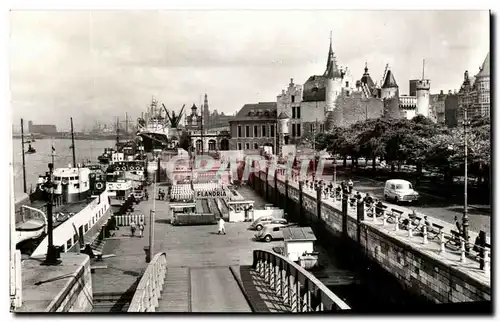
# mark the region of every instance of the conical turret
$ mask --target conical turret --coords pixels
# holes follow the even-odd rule
[[[330,31],[330,43],[327,61],[327,64],[326,69],[323,76],[325,76],[329,78],[340,78],[342,77],[341,72],[338,67],[335,55],[333,51],[332,44],[332,36]]]

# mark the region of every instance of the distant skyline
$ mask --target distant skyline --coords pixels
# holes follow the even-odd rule
[[[459,89],[465,69],[473,77],[490,49],[489,11],[373,11],[297,10],[290,11],[11,11],[10,67],[12,120],[17,127],[21,116],[38,124],[55,124],[59,130],[69,129],[69,118],[73,116],[76,130],[93,126],[96,118],[109,124],[118,116],[124,120],[126,111],[134,121],[143,112],[153,96],[170,109],[180,110],[181,106],[201,105],[204,93],[208,94],[210,109],[232,115],[245,104],[263,101],[274,101],[292,78],[296,84],[303,84],[309,76],[322,74],[325,68],[331,29],[333,36],[333,46],[339,65],[348,67],[354,79],[361,78],[366,60],[372,80],[380,82],[386,63],[390,65],[402,94],[408,94],[409,79],[421,78],[422,60],[426,60],[425,77],[431,79],[431,93]]]

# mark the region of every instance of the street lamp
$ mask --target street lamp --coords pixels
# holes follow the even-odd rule
[[[49,176],[46,183],[44,184],[44,188],[45,192],[49,194],[49,200],[47,206],[47,225],[48,243],[47,252],[45,260],[41,265],[57,265],[62,262],[59,258],[58,249],[54,246],[53,239],[53,212],[52,214],[53,206],[53,201],[54,189],[56,186],[53,182],[53,163],[48,163],[49,171]]]
[[[468,212],[468,196],[467,192],[468,184],[468,151],[467,132],[467,128],[470,124],[470,120],[469,120],[467,115],[469,102],[469,84],[468,73],[466,70],[466,78],[464,82],[465,95],[464,106],[464,117],[463,121],[464,131],[464,211],[462,220],[463,226],[463,237],[465,241],[466,251],[469,251],[470,248],[468,242],[469,237],[468,230],[469,223]]]

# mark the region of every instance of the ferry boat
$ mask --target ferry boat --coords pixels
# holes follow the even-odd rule
[[[52,174],[54,187],[52,199],[53,203],[52,215],[53,223],[53,244],[59,248],[61,252],[80,251],[83,246],[81,242],[88,239],[92,240],[98,234],[101,227],[108,219],[110,215],[110,204],[106,188],[105,175],[97,173],[86,167],[73,167],[69,166],[65,168],[56,168]],[[47,206],[50,196],[44,187],[51,173],[47,172],[44,176],[40,176],[35,190],[29,195],[29,199],[20,203],[16,215],[16,243],[22,251],[26,251],[35,257],[45,255],[47,251],[48,242],[47,231]]]
[[[168,147],[169,143],[170,128],[166,117],[162,115],[162,109],[158,106],[158,102],[153,98],[152,101],[144,118],[139,118],[137,122],[138,130],[136,134],[141,138],[144,148],[145,153],[158,153]]]

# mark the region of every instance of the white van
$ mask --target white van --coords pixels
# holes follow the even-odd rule
[[[384,196],[385,200],[394,201],[395,203],[402,202],[410,202],[418,200],[419,194],[414,190],[412,185],[409,181],[398,179],[394,179],[390,180],[386,180],[384,191]]]

